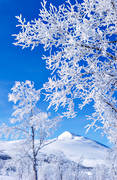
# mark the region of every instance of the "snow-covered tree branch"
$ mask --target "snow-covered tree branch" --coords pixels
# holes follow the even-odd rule
[[[73,5],[69,0],[64,4],[57,8],[50,4],[49,10],[46,6],[46,1],[44,0],[39,14],[39,18],[27,23],[21,16],[17,16],[18,21],[18,25],[21,29],[19,33],[15,35],[16,39],[15,46],[21,46],[24,48],[29,47],[34,48],[40,44],[43,44],[44,50],[50,52],[49,56],[44,56],[45,61],[46,59],[47,68],[51,70],[52,74],[47,83],[44,84],[44,88],[46,92],[46,98],[50,103],[49,107],[54,106],[56,111],[61,105],[66,109],[63,116],[71,117],[75,117],[74,106],[74,100],[78,99],[79,108],[82,108],[93,100],[95,112],[91,117],[92,123],[88,126],[97,126],[96,124],[97,120],[103,124],[102,128],[113,143],[117,143],[117,137],[116,133],[117,129],[117,121],[116,123],[117,115],[117,51],[117,0],[87,0],[80,3],[76,0]]]
[[[11,101],[15,104],[13,113],[12,114],[11,123],[9,126],[3,125],[1,130],[1,134],[3,134],[9,136],[14,139],[18,139],[22,140],[22,146],[18,148],[22,151],[19,153],[22,159],[21,162],[29,160],[32,164],[32,166],[34,174],[33,179],[37,180],[38,178],[38,170],[37,168],[38,164],[38,160],[37,156],[39,156],[40,149],[47,145],[46,144],[47,137],[49,136],[56,127],[60,119],[61,118],[50,118],[50,114],[46,112],[42,112],[41,110],[37,108],[37,104],[39,100],[40,96],[40,91],[35,89],[34,87],[34,83],[30,82],[31,81],[28,81],[24,82],[16,82],[14,86],[11,90],[12,91],[9,95],[9,101]]]

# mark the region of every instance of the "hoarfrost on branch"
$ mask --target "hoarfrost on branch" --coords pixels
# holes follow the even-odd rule
[[[36,90],[34,87],[34,83],[28,80],[24,82],[15,82],[15,84],[11,90],[11,93],[9,93],[9,101],[11,101],[15,104],[13,108],[12,118],[10,120],[9,127],[4,124],[2,126],[1,131],[1,135],[4,134],[4,135],[9,137],[12,139],[16,139],[21,140],[19,143],[19,151],[15,158],[15,165],[21,166],[22,170],[28,172],[29,167],[33,169],[29,170],[35,173],[34,174],[33,178],[36,180],[38,179],[38,172],[39,154],[41,149],[48,144],[47,139],[55,129],[60,119],[61,118],[54,117],[56,118],[50,118],[50,113],[41,111],[37,106],[38,102],[40,98],[40,90]]]
[[[68,0],[65,4],[61,5],[57,8],[50,3],[49,10],[46,5],[48,3],[44,0],[42,4],[42,8],[39,13],[39,18],[29,22],[22,18],[23,15],[17,16],[18,21],[18,25],[21,29],[19,34],[14,35],[16,39],[15,45],[24,48],[30,47],[33,49],[40,44],[43,44],[44,50],[49,52],[48,56],[44,55],[44,59],[46,60],[47,68],[51,70],[52,74],[47,83],[44,84],[44,88],[46,92],[46,98],[50,103],[49,107],[54,106],[56,111],[61,106],[65,108],[64,116],[71,117],[75,117],[74,106],[74,100],[78,98],[78,104],[81,109],[93,100],[94,104],[95,113],[92,114],[91,120],[92,122],[88,127],[94,126],[97,128],[102,128],[107,135],[111,142],[116,143],[117,141],[117,69],[117,29],[117,0],[87,0],[80,3],[76,0],[74,4]],[[104,126],[97,127],[98,120]]]

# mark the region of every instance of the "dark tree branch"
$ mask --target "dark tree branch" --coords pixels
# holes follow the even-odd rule
[[[35,130],[33,126],[31,127],[32,133],[32,143],[33,157],[33,168],[35,177],[34,180],[38,180],[37,166],[37,160],[35,150]]]
[[[78,46],[84,47],[90,49],[97,50],[103,53],[103,50],[100,48],[94,46],[90,46],[85,44],[81,44],[80,46],[78,43]],[[116,61],[117,59],[115,56],[108,52],[106,52],[107,53],[105,54],[111,58]]]
[[[113,43],[117,43],[116,39],[115,41],[111,41],[105,42],[109,44]]]
[[[105,103],[113,109],[111,110],[114,110],[117,114],[117,109],[110,103],[108,101],[104,100]]]

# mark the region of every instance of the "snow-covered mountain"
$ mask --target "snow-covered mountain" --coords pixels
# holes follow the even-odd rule
[[[97,142],[81,136],[75,135],[67,131],[66,131],[60,135],[56,138],[48,141],[48,145],[44,147],[41,151],[42,153],[47,154],[58,154],[63,153],[66,157],[68,159],[77,162],[82,161],[82,164],[85,166],[89,167],[93,167],[97,165],[97,164],[101,164],[105,163],[107,152],[109,149],[109,148]],[[9,156],[14,157],[12,156],[16,155],[19,150],[19,141],[15,141],[3,142],[1,140],[0,145],[0,150]]]
[[[81,136],[75,135],[67,131],[63,132],[58,138],[54,140],[44,148],[43,148],[42,152],[49,154],[56,154],[62,152],[67,158],[68,159],[78,163],[81,162],[83,163],[81,164],[87,167],[93,167],[97,165],[98,164],[104,164],[106,159],[107,153],[107,152],[109,149],[109,148],[97,142]]]
[[[64,132],[56,138],[54,139],[52,139],[46,142],[47,145],[42,149],[41,148],[41,153],[44,154],[45,162],[53,163],[55,160],[55,156],[58,158],[60,155],[62,159],[63,157],[65,164],[66,162],[67,159],[67,164],[69,164],[69,162],[77,163],[81,165],[82,167],[87,168],[92,168],[97,166],[98,165],[104,165],[107,157],[107,153],[109,150],[109,148],[97,142],[87,138],[81,136],[75,135],[67,131]],[[13,141],[5,142],[1,141],[0,144],[0,152],[2,152],[0,155],[0,159],[8,161],[6,160],[12,161],[13,158],[19,154],[19,148],[21,148],[21,150],[22,152],[22,147],[20,147],[20,146],[21,141]],[[2,158],[4,157],[8,157],[6,159]],[[0,176],[1,179],[2,177],[3,176]],[[3,178],[4,180],[5,178],[5,177]],[[49,156],[49,161],[48,159]],[[8,176],[7,179],[9,178]],[[11,160],[10,158],[11,156]]]

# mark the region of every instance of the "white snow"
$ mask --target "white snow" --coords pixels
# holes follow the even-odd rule
[[[61,140],[72,139],[73,137],[71,133],[67,131],[66,131],[63,133],[59,136],[58,135],[58,140]]]
[[[59,152],[64,153],[67,158],[76,162],[82,162],[82,165],[89,167],[93,167],[97,165],[98,164],[104,164],[106,159],[107,151],[110,150],[106,147],[92,140],[85,138],[81,136],[76,136],[67,131],[66,131],[60,135],[55,141],[51,143],[47,146],[43,148],[42,152],[49,154],[55,154]]]
[[[48,145],[44,147],[41,151],[41,152],[49,155],[50,154],[58,155],[60,154],[64,154],[67,159],[72,161],[77,162],[85,166],[86,167],[94,167],[98,164],[105,164],[106,160],[107,151],[110,149],[94,141],[81,136],[77,136],[67,131],[63,132],[59,137],[48,141]],[[22,148],[21,143],[22,145],[22,141],[0,141],[0,151],[12,157],[15,157],[18,153],[19,155],[19,148],[23,149]],[[0,176],[0,180],[15,180],[17,179],[13,177],[11,178],[6,176]]]
[[[14,180],[18,180],[18,178],[16,179],[16,177],[11,176],[13,177],[7,176],[0,176],[0,180]]]

